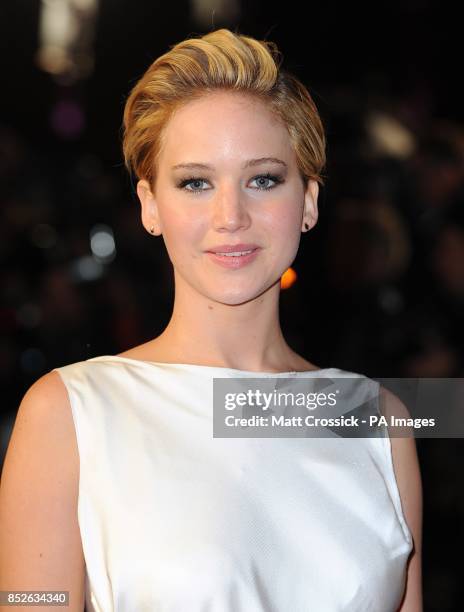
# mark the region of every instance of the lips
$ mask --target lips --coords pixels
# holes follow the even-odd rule
[[[224,268],[231,270],[238,270],[252,263],[259,255],[261,248],[254,245],[233,245],[232,247],[235,250],[223,251],[209,251],[205,254],[210,258],[212,262]],[[243,251],[239,251],[236,249],[243,249],[243,246],[249,246],[253,247]],[[231,248],[231,244],[225,246],[217,247],[218,248]]]
[[[239,243],[235,244],[225,244],[216,246],[212,248],[207,251],[208,252],[219,254],[231,253],[238,254],[246,252],[251,252],[259,248],[258,245],[249,243]]]

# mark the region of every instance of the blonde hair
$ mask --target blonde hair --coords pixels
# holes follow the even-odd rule
[[[281,119],[287,128],[296,157],[299,170],[305,184],[310,178],[324,185],[322,171],[326,162],[324,129],[316,106],[308,90],[294,75],[280,68],[282,56],[275,43],[268,41],[262,41],[222,28],[197,38],[190,38],[172,46],[170,50],[155,60],[132,89],[126,101],[123,118],[123,151],[126,168],[140,179],[144,179],[154,186],[156,164],[161,150],[164,131],[171,116],[180,106],[213,91],[222,90],[239,92],[256,97]]]

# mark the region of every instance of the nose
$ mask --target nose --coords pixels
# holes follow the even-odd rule
[[[246,197],[240,192],[240,188],[230,184],[224,185],[219,187],[212,203],[212,224],[215,230],[220,231],[220,230],[233,231],[244,229],[250,226],[251,218],[246,205]]]

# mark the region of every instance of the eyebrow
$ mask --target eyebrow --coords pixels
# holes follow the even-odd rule
[[[243,169],[261,164],[267,162],[279,164],[286,168],[287,168],[287,164],[282,160],[272,157],[261,157],[263,158],[251,159],[246,161],[242,167]],[[172,168],[173,170],[182,168],[187,169],[191,169],[195,168],[202,169],[211,170],[214,168],[211,166],[203,163],[193,162],[188,163],[175,164]]]

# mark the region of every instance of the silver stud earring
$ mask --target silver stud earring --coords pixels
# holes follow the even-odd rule
[[[150,230],[150,234],[151,232],[153,235],[154,231],[154,226],[151,226]]]

